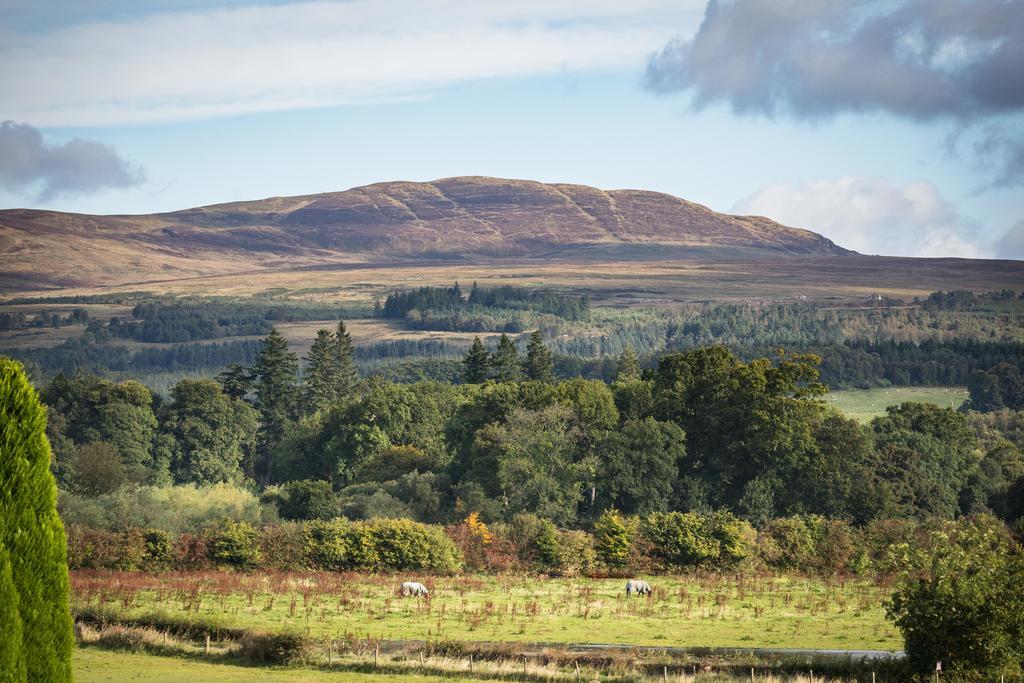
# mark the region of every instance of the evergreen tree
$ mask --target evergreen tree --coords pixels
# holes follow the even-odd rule
[[[465,383],[472,384],[478,384],[484,382],[488,377],[488,373],[490,362],[489,355],[478,336],[475,337],[470,349],[462,362],[464,367],[463,372],[463,379]]]
[[[335,347],[337,374],[337,399],[344,399],[351,396],[358,384],[358,374],[356,369],[354,347],[351,337],[343,321],[339,321],[335,335]]]
[[[339,386],[339,370],[337,342],[334,333],[325,329],[319,329],[305,360],[306,366],[303,387],[303,412],[314,413],[329,406],[337,401]]]
[[[641,371],[638,358],[631,345],[627,346],[620,357],[616,378],[616,382],[621,382],[619,383],[641,380]]]
[[[494,378],[500,382],[510,382],[522,379],[522,371],[518,355],[518,351],[514,342],[506,334],[502,334],[499,339],[498,346],[491,358],[491,366]]]
[[[221,385],[225,394],[235,399],[242,399],[252,391],[253,385],[253,371],[252,369],[236,363],[231,363],[224,371],[217,375],[216,379]]]
[[[376,297],[374,302],[373,317],[378,318],[383,317],[383,309],[380,298]]]
[[[256,407],[260,415],[260,426],[258,436],[256,471],[255,475],[265,480],[270,470],[270,461],[272,450],[282,438],[287,425],[296,417],[298,356],[289,350],[287,340],[274,328],[265,339],[256,360],[254,371],[255,381]]]
[[[472,285],[468,299],[468,303],[471,305],[479,303],[480,291],[478,285],[475,280]]]
[[[461,303],[463,301],[462,290],[457,280],[452,289],[452,296],[453,300],[457,303]]]
[[[544,344],[540,331],[536,330],[531,335],[527,348],[527,358],[525,364],[525,370],[528,378],[535,381],[554,382],[554,364],[551,352]]]
[[[46,438],[46,412],[20,364],[0,357],[0,511],[0,614],[0,666],[6,681],[72,681],[71,657],[74,644],[70,612],[65,533],[56,510],[56,485],[50,470],[51,451]]]

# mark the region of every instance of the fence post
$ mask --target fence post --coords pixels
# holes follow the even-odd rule
[[[580,680],[581,676],[578,661],[574,660],[575,672],[575,674],[576,680]]]
[[[330,666],[333,662],[333,638],[329,638],[328,647],[328,663]]]
[[[663,680],[666,681],[668,680],[667,667],[668,666],[663,666]]]
[[[469,668],[470,672],[473,672],[474,663],[473,660],[473,656],[474,655],[470,654],[469,659]]]
[[[210,635],[207,633],[205,637],[205,654],[209,655],[210,653],[210,648],[211,642]]]
[[[523,661],[523,673],[525,677],[527,674],[527,661],[528,663],[527,657],[524,656]]]
[[[379,643],[375,643],[374,659],[374,663],[375,669],[378,665],[379,649]]]
[[[755,668],[751,667],[750,672],[750,677],[751,683],[754,683],[755,679],[755,674],[754,669]]]

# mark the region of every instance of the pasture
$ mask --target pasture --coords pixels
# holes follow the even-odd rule
[[[889,593],[888,587],[859,579],[827,579],[781,576],[711,574],[652,578],[653,596],[625,598],[623,579],[547,578],[521,575],[430,577],[321,573],[253,573],[198,572],[157,574],[72,570],[72,610],[101,612],[140,621],[193,621],[228,628],[299,632],[316,638],[401,640],[575,643],[608,643],[667,647],[816,648],[892,650],[902,647],[896,630],[885,618],[883,604]],[[431,591],[429,598],[400,598],[397,585],[406,579],[423,580]]]
[[[866,424],[875,417],[884,415],[888,406],[909,402],[931,403],[944,408],[959,408],[969,396],[965,387],[889,387],[885,388],[845,390],[831,392],[825,396],[825,400],[850,417]]]

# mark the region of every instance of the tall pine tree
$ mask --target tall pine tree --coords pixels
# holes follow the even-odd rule
[[[328,407],[338,400],[339,380],[339,369],[337,359],[337,344],[334,333],[322,328],[317,334],[305,359],[305,367],[303,387],[303,412],[311,414]]]
[[[510,382],[522,379],[522,371],[516,345],[506,334],[501,334],[497,347],[491,358],[491,363],[494,379],[500,382]]]
[[[481,383],[487,380],[489,371],[490,361],[489,355],[478,336],[476,336],[467,354],[462,361],[463,365],[463,381],[470,384],[476,384]]]
[[[531,335],[527,348],[527,358],[525,364],[525,369],[528,379],[543,382],[554,382],[554,364],[552,355],[549,349],[544,345],[540,330],[536,330]]]
[[[264,482],[269,474],[273,448],[279,443],[288,424],[296,418],[298,398],[298,387],[296,381],[299,367],[297,355],[289,350],[288,343],[275,327],[264,340],[256,359],[254,370],[254,389],[256,397],[256,407],[260,415],[260,425],[257,441],[257,458],[254,475]]]
[[[0,679],[7,681],[36,681],[59,682],[72,680],[71,659],[74,644],[70,611],[65,532],[56,510],[56,485],[50,470],[51,451],[46,436],[46,412],[20,364],[0,356]]]
[[[335,335],[335,341],[337,372],[337,395],[339,399],[349,398],[355,391],[358,384],[358,375],[355,364],[354,346],[351,337],[343,321],[339,321]]]

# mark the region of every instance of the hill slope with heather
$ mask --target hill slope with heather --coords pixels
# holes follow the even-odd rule
[[[65,286],[94,286],[343,263],[429,262],[466,260],[554,258],[576,260],[643,257],[650,254],[739,258],[842,255],[851,253],[810,230],[788,227],[762,217],[726,215],[668,194],[638,190],[601,190],[588,186],[478,177],[460,177],[427,182],[385,182],[338,192],[222,204],[167,213],[129,216],[100,216],[20,209],[0,211],[0,288],[8,291]]]

